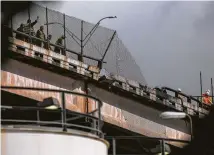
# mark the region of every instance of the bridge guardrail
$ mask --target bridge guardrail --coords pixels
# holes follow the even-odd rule
[[[41,107],[35,106],[37,107],[23,106],[6,106],[2,105],[1,108],[3,110],[17,110],[21,112],[26,111],[36,111],[53,112],[60,113],[61,115],[61,120],[49,122],[50,121],[30,120],[26,120],[10,119],[6,119],[2,118],[1,121],[5,123],[28,123],[38,125],[61,125],[64,132],[65,131],[66,132],[69,127],[75,127],[79,129],[84,129],[92,131],[97,135],[100,137],[103,137],[103,134],[101,128],[102,127],[101,112],[102,103],[99,99],[89,95],[81,93],[63,90],[51,89],[40,88],[22,87],[1,86],[1,89],[4,90],[10,89],[13,90],[24,90],[35,91],[56,92],[61,93],[61,108],[57,109],[51,110]],[[98,104],[97,108],[86,114],[73,111],[67,109],[66,107],[65,98],[65,94],[77,95],[80,96],[95,100]],[[82,125],[75,124],[69,123],[67,122],[72,118],[67,118],[68,115],[75,115],[74,119],[75,118],[89,118],[95,121],[96,123],[92,126],[94,127],[89,127]],[[4,116],[3,114],[2,117]]]
[[[106,79],[110,86],[117,87],[122,90],[129,92],[140,97],[145,97],[152,101],[154,101],[172,108],[179,111],[184,111],[191,115],[195,115],[202,116],[208,113],[209,109],[205,109],[205,106],[198,100],[192,97],[182,93],[178,93],[182,96],[183,102],[182,104],[179,97],[174,96],[174,97],[169,95],[162,92],[159,92],[152,88],[145,86],[143,86],[139,83],[135,81],[134,82],[120,76],[112,75],[114,76],[107,76]],[[97,81],[100,77],[99,78],[99,73],[96,69],[96,71],[86,64],[78,61],[56,53],[52,51],[44,49],[35,45],[30,44],[14,38],[9,38],[10,44],[9,51],[17,52],[28,57],[38,59],[47,63],[50,63],[59,67],[63,68],[67,70],[73,71],[79,74],[93,79]],[[176,90],[166,87],[162,87],[176,94],[177,92]],[[192,101],[195,101],[194,105]]]
[[[105,139],[107,139],[109,141],[110,145],[109,155],[115,155],[120,154],[118,150],[121,148],[117,146],[120,144],[120,141],[123,141],[127,140],[130,144],[130,140],[133,140],[137,142],[136,144],[140,144],[140,140],[153,141],[157,143],[155,148],[146,147],[141,145],[139,145],[141,149],[141,151],[139,152],[135,150],[135,154],[131,149],[132,153],[130,152],[129,154],[134,154],[139,155],[143,153],[150,154],[160,154],[165,155],[166,153],[168,154],[172,152],[173,151],[168,144],[172,144],[175,143],[179,144],[180,147],[182,147],[188,144],[191,141],[173,139],[162,138],[154,137],[136,136],[106,136]],[[125,155],[129,155],[127,154],[122,154]],[[128,151],[128,148],[127,149]]]

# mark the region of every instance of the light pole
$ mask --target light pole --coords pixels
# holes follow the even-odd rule
[[[193,129],[192,125],[193,127],[192,120],[191,116],[183,112],[172,112],[168,111],[170,112],[164,112],[160,114],[160,118],[165,119],[177,119],[188,118],[190,122],[190,127],[191,141],[193,138]]]
[[[83,21],[81,21],[81,40],[80,38],[81,43],[80,41],[81,52],[80,56],[78,58],[79,61],[83,62],[83,50],[85,46],[95,31],[99,25],[101,21],[105,20],[106,19],[113,19],[118,17],[115,16],[109,16],[105,17],[99,20],[90,31],[85,37],[84,39],[83,36]]]
[[[115,16],[109,16],[105,17],[99,20],[90,31],[85,37],[84,39],[83,36],[83,21],[81,21],[81,38],[79,38],[67,28],[66,27],[65,28],[63,24],[58,22],[54,22],[46,23],[45,25],[55,24],[59,24],[59,25],[63,26],[68,33],[80,47],[81,48],[81,52],[79,56],[78,55],[78,60],[81,61],[83,61],[83,50],[85,46],[93,34],[96,30],[100,23],[102,21],[106,19],[113,19],[118,17]]]

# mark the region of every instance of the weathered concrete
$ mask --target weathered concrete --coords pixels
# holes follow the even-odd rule
[[[188,139],[189,135],[185,134],[186,128],[184,121],[171,121],[167,122],[162,120],[158,117],[161,111],[155,109],[145,105],[142,103],[135,103],[137,102],[114,94],[102,89],[96,87],[89,83],[90,92],[92,96],[93,95],[99,98],[103,101],[102,113],[103,119],[107,122],[127,129],[144,135],[151,136],[171,138],[182,139]],[[15,60],[9,60],[7,64],[2,67],[2,85],[17,86],[35,87],[46,88],[63,89],[81,92],[84,94],[85,90],[84,82],[67,77],[45,70],[28,65]],[[66,104],[67,108],[81,112],[85,112],[86,99],[81,98],[70,95],[66,97]],[[14,93],[35,99],[40,100],[46,97],[50,96],[54,96],[60,100],[60,96],[55,93],[49,94],[42,92],[38,93],[31,91],[12,91]],[[91,104],[90,109],[96,108],[96,104]],[[89,103],[93,103],[93,101],[89,100]]]

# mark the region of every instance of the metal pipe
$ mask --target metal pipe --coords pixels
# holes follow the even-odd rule
[[[101,19],[96,23],[98,24],[95,24],[95,25],[88,34],[88,35],[87,34],[83,41],[85,41],[86,38],[90,35],[94,34],[91,32],[94,31],[95,31],[98,26],[102,20],[106,19],[117,18],[116,16],[107,16],[109,17],[105,17]],[[94,30],[94,29],[95,29],[95,30]]]
[[[47,24],[48,22],[48,10],[46,6],[46,22]],[[49,28],[48,24],[47,25],[47,39],[48,37],[49,35],[49,29],[48,26]],[[47,47],[49,47],[49,40],[48,38],[47,40]]]
[[[110,46],[116,34],[116,32],[115,30],[111,38],[107,47],[103,56],[102,57],[100,62],[98,62],[98,66],[101,70],[102,69],[103,61],[106,55],[106,53],[107,53]],[[99,65],[99,63],[100,63],[100,64]]]
[[[70,32],[74,37],[80,41],[80,39],[72,32],[66,27],[66,31]],[[63,27],[65,26],[61,23],[57,22],[51,22],[46,24],[45,25],[49,24],[48,25],[54,24],[58,24],[62,26]],[[74,39],[74,38],[73,37],[73,39]]]
[[[65,29],[66,31],[65,26],[65,14],[63,14],[63,18],[64,26],[64,38],[65,36],[64,43],[64,50],[63,48],[64,52],[65,57],[66,55],[66,36]]]
[[[165,144],[163,139],[160,141],[161,145],[161,149],[162,155],[165,155]]]
[[[188,117],[190,125],[190,130],[191,138],[191,142],[193,139],[193,125],[191,116],[188,114],[185,115]]]
[[[66,109],[65,100],[65,96],[64,92],[61,93],[62,101],[62,112],[61,113],[62,117],[61,115],[62,119],[62,123],[63,131],[67,131],[67,126],[65,124],[67,123],[66,118]]]
[[[37,110],[37,121],[40,122],[40,112],[41,111]],[[38,107],[38,102],[37,105]],[[39,124],[39,126],[40,126],[40,125]]]
[[[203,92],[202,88],[203,90],[202,85],[202,74],[200,70],[200,86],[201,98],[201,103],[202,101],[202,97],[203,93],[202,90]]]
[[[86,81],[85,80],[84,85],[85,92],[88,96],[89,93],[88,88],[88,82]],[[85,108],[87,115],[89,111],[88,107],[89,109],[88,105],[88,101],[89,103],[88,98],[86,98],[86,103],[85,101],[86,108],[86,110]]]
[[[80,38],[81,42],[80,44],[82,45],[80,45],[81,51],[81,53],[78,59],[79,61],[83,62],[83,20],[81,20],[81,40]]]
[[[28,90],[42,91],[53,92],[57,92],[66,93],[70,94],[77,95],[90,98],[98,102],[98,106],[101,107],[102,107],[103,104],[101,100],[97,98],[90,95],[87,95],[85,94],[72,91],[61,90],[55,89],[39,88],[29,87],[25,87],[9,86],[1,86],[2,89],[13,89]],[[98,111],[98,109],[95,110],[90,112],[92,113]]]
[[[110,18],[116,18],[116,16],[113,17],[113,16],[105,17],[98,21],[98,22],[88,34],[83,41],[85,41],[86,40],[86,42],[84,43],[83,47],[86,45],[90,38],[92,37],[92,35],[93,35],[97,28],[97,29],[101,21],[108,18],[110,19]],[[86,39],[88,37],[87,41]],[[90,36],[89,35],[90,35]],[[88,36],[89,36],[89,37]]]
[[[99,63],[100,59],[94,58],[90,56],[84,55],[83,56],[83,57],[93,60],[98,61]],[[104,62],[102,63],[107,63],[105,62]]]
[[[118,140],[127,139],[141,139],[156,140],[160,140],[160,139],[165,141],[180,142],[184,143],[188,143],[191,141],[176,139],[165,138],[157,137],[153,137],[139,136],[105,136],[105,139],[112,139],[113,138],[117,140],[118,138]]]
[[[113,155],[116,155],[116,139],[114,138],[112,138],[112,145],[113,151]]]
[[[90,37],[88,37],[88,38],[83,45],[84,48],[85,46],[92,36],[96,30],[95,28],[93,32],[92,31]],[[97,25],[96,29],[98,27]]]
[[[24,110],[29,111],[35,110],[47,112],[62,112],[62,109],[57,109],[51,110],[53,109],[47,109],[43,107],[38,107],[37,105],[37,107],[21,106],[6,106],[2,105],[1,108],[6,109],[20,110]],[[79,117],[87,117],[93,119],[99,119],[96,117],[91,115],[91,114],[96,112],[96,111],[88,113],[89,114],[86,114],[78,112],[67,110],[66,114],[77,115],[82,115]],[[66,116],[66,120],[69,121],[73,119],[74,118],[67,118]],[[56,122],[58,122],[62,120],[60,119],[61,120],[56,120]]]
[[[52,125],[50,124],[55,125],[62,125],[62,123],[50,121],[41,121],[39,122],[31,120],[26,120],[10,119],[1,119],[2,122],[12,122],[27,123],[39,123],[41,125],[45,125],[49,124]],[[65,126],[70,127],[75,127],[84,129],[91,130],[95,131],[101,134],[102,134],[102,131],[97,131],[96,129],[81,125],[73,124],[66,124],[68,123],[64,124]],[[52,129],[51,131],[53,131]]]
[[[76,43],[80,46],[80,43],[74,38],[72,33],[66,28],[67,33],[71,36]],[[70,33],[71,33],[71,34],[70,35]],[[78,40],[79,40],[79,39],[78,38]]]
[[[99,103],[98,106],[98,127],[97,125],[98,130],[101,130],[101,107]],[[99,135],[100,138],[102,135]]]
[[[114,38],[116,34],[116,31],[114,31],[114,32],[107,47],[103,56],[101,60],[102,61],[103,61],[108,50],[112,42],[112,41]]]
[[[213,88],[214,90],[213,86],[213,82],[211,77],[211,89],[212,101],[213,105],[214,103],[214,94],[213,96],[214,91]]]

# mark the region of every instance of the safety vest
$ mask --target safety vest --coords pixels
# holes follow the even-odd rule
[[[206,104],[212,104],[212,98],[209,96],[205,94],[201,95],[204,96],[202,98],[202,102]]]

